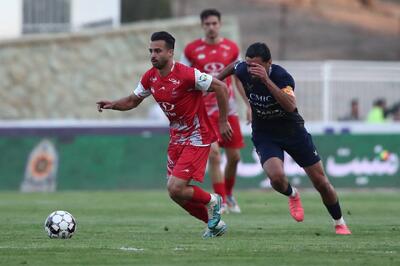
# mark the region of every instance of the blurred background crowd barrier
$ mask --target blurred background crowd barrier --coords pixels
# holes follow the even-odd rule
[[[176,55],[176,60],[179,60],[180,54],[185,44],[198,36],[198,18],[193,16],[188,18],[145,22],[110,31],[100,32],[69,33],[56,36],[48,35],[42,35],[9,41],[0,42],[0,59],[2,63],[0,70],[0,96],[4,103],[0,107],[1,119],[89,119],[144,118],[152,101],[145,101],[139,112],[104,112],[100,117],[95,108],[95,102],[101,98],[120,98],[132,93],[140,79],[140,75],[151,67],[148,54],[148,49],[150,34],[162,28],[173,33],[177,40]],[[225,18],[225,36],[238,40],[238,31],[237,24],[234,19]]]

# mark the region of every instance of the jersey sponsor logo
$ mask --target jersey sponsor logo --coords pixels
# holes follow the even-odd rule
[[[175,85],[179,85],[180,84],[180,80],[177,80],[173,78],[169,78],[169,81]]]
[[[176,105],[166,102],[160,102],[159,105],[167,117],[174,117],[178,115],[174,112],[175,106]]]
[[[221,63],[217,62],[210,62],[212,63],[207,63],[204,67],[204,69],[205,71],[213,76],[216,76],[224,69],[225,65]]]
[[[223,44],[221,44],[220,47],[227,50],[230,50],[232,48],[230,46]]]
[[[256,116],[262,119],[270,119],[274,118],[281,117],[285,116],[285,112],[282,110],[275,108],[274,110],[271,106],[271,108],[267,110],[263,109],[254,108]]]
[[[267,102],[271,101],[272,100],[272,96],[259,95],[254,93],[250,93],[249,96],[250,100],[256,101]]]
[[[195,52],[200,51],[205,49],[205,45],[203,45],[198,47],[194,50],[197,51]]]
[[[175,105],[167,102],[161,102],[159,103],[160,107],[164,110],[162,111],[168,112],[173,111],[175,109]]]

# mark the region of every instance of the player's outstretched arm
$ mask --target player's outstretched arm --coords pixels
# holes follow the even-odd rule
[[[242,82],[235,76],[233,76],[233,78],[234,84],[242,99],[246,106],[246,120],[247,124],[250,124],[252,121],[252,112],[251,107],[245,92]]]
[[[210,87],[208,91],[214,91],[216,96],[218,106],[219,110],[219,127],[221,135],[224,139],[229,140],[231,139],[232,135],[232,129],[228,121],[228,89],[225,83],[213,77]]]
[[[216,78],[219,80],[223,81],[223,80],[229,76],[234,74],[234,67],[237,62],[234,62],[232,63],[227,66],[218,74]]]
[[[143,99],[134,94],[133,94],[115,101],[102,100],[97,102],[97,108],[100,113],[104,109],[109,109],[123,111],[130,110],[137,107],[143,100]]]

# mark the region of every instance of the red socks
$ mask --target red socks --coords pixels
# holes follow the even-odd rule
[[[213,184],[213,188],[215,193],[219,194],[221,196],[224,203],[226,202],[226,196],[225,185],[226,187],[225,183],[221,182],[223,183],[217,183]]]
[[[204,204],[187,201],[182,207],[190,214],[200,220],[206,223],[208,222],[208,216],[207,209]]]
[[[196,203],[201,203],[204,205],[209,203],[211,199],[211,194],[203,190],[199,187],[195,186],[192,186],[193,190],[193,195],[191,201],[191,202]]]
[[[200,220],[206,223],[208,222],[208,214],[206,206],[210,201],[211,197],[210,193],[207,192],[196,186],[191,186],[193,189],[193,194],[192,199],[185,202],[182,207],[190,214]]]

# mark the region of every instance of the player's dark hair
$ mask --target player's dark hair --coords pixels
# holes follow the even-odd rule
[[[221,21],[221,14],[218,10],[214,9],[206,9],[202,11],[200,15],[201,22],[202,22],[210,16],[214,16],[218,17],[218,20]]]
[[[159,32],[154,32],[151,37],[151,41],[156,41],[161,40],[165,41],[167,49],[174,49],[175,42],[175,38],[169,33],[165,31],[161,31]]]
[[[271,54],[269,49],[267,45],[264,43],[257,42],[250,45],[247,49],[246,54],[245,56],[250,58],[259,57],[265,62],[269,61],[271,58]]]

